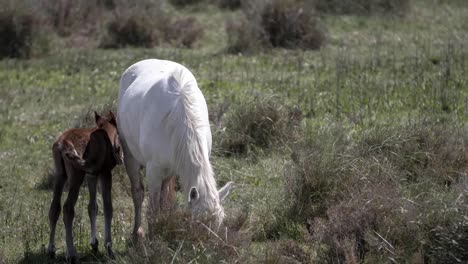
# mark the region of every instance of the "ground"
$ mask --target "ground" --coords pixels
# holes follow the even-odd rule
[[[307,222],[313,221],[314,213],[304,220],[284,216],[282,212],[289,210],[287,180],[294,162],[294,153],[302,153],[297,145],[316,146],[325,153],[341,155],[328,149],[333,148],[337,131],[341,131],[345,142],[344,153],[373,131],[386,127],[400,128],[404,131],[438,128],[448,141],[461,142],[460,155],[468,155],[463,145],[468,134],[468,5],[462,1],[420,1],[414,1],[410,12],[403,17],[346,15],[342,16],[324,15],[321,20],[327,26],[328,44],[317,51],[305,51],[276,49],[257,55],[225,54],[224,16],[236,16],[239,11],[221,10],[211,4],[207,9],[187,8],[180,12],[197,16],[208,31],[195,49],[155,48],[147,49],[131,48],[111,50],[73,48],[53,51],[49,56],[27,60],[6,58],[0,61],[0,228],[0,263],[39,263],[50,261],[45,254],[49,230],[47,216],[52,194],[48,179],[52,174],[52,142],[61,131],[74,126],[89,125],[94,110],[113,109],[117,98],[120,74],[130,65],[142,59],[155,58],[172,60],[187,66],[194,74],[207,101],[210,112],[219,113],[220,118],[213,121],[214,154],[212,160],[219,187],[231,179],[236,184],[225,204],[227,215],[248,214],[240,230],[233,231],[242,243],[233,243],[235,253],[221,253],[211,247],[203,248],[203,243],[191,247],[189,242],[163,240],[165,246],[148,243],[147,247],[167,247],[173,260],[181,262],[255,262],[319,261],[320,255],[330,244],[309,246]],[[275,111],[290,113],[291,109],[300,109],[301,120],[291,125],[298,129],[282,133],[273,139],[271,144],[247,143],[246,153],[222,155],[224,140],[236,134],[226,125],[248,104],[261,106],[273,101]],[[424,187],[421,181],[398,186],[399,200],[407,199],[417,204],[419,197],[430,194],[425,206],[441,212],[446,208],[456,208],[446,214],[450,227],[457,215],[465,217],[468,191],[467,165],[463,163],[455,176],[447,172],[450,183],[445,182],[437,187]],[[133,218],[133,210],[128,179],[122,166],[114,169],[113,199],[114,203],[113,238],[118,264],[149,260],[157,254],[133,248],[129,241]],[[374,239],[380,237],[392,247],[381,246],[383,254],[370,246],[371,255],[365,259],[368,263],[385,262],[436,263],[438,259],[425,246],[424,240],[412,253],[404,252],[404,239],[388,239],[381,229],[375,229]],[[83,187],[78,201],[74,229],[76,247],[83,261],[100,262],[110,261],[103,254],[93,255],[89,246],[89,222],[87,214],[87,190]],[[58,262],[63,262],[65,246],[63,222],[59,219],[57,235]],[[102,200],[99,200],[98,229],[101,243],[103,239]],[[307,257],[297,257],[286,245],[292,240],[297,241],[299,250]],[[426,229],[444,228],[439,223],[422,220]],[[331,220],[333,210],[316,214]],[[354,258],[343,252],[341,258],[349,263]],[[460,219],[461,232],[466,232],[468,224]],[[326,139],[318,142],[311,137],[322,135]],[[465,260],[457,256],[446,261]],[[463,210],[456,205],[465,200]],[[438,167],[429,167],[428,171],[438,171]],[[430,166],[444,166],[434,161]],[[364,237],[372,245],[370,235]]]

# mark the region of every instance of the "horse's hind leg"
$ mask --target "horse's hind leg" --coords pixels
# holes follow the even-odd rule
[[[161,209],[166,210],[171,210],[175,209],[176,203],[175,182],[175,176],[171,176],[163,180],[161,190],[161,199],[160,197],[161,203]]]
[[[112,179],[112,175],[110,171],[102,173],[100,176],[101,189],[104,207],[105,231],[104,239],[105,243],[105,247],[108,254],[110,258],[115,258],[112,250],[111,227],[112,218],[113,210],[111,193]]]
[[[148,227],[150,236],[153,232],[154,228],[153,224],[159,215],[161,210],[161,197],[162,179],[165,175],[164,174],[164,170],[157,166],[147,162],[146,167],[146,176],[148,184],[149,203],[148,218]]]
[[[51,257],[55,257],[55,237],[56,225],[60,214],[61,208],[61,198],[63,190],[64,185],[66,181],[66,174],[64,164],[60,152],[54,144],[53,151],[53,157],[55,165],[55,168],[53,197],[50,208],[49,213],[50,236],[48,248],[48,253]]]
[[[96,202],[96,194],[97,180],[97,176],[95,175],[88,175],[87,179],[89,192],[89,196],[88,213],[90,219],[91,231],[91,239],[90,243],[93,251],[96,253],[98,250],[98,241],[96,235],[96,217],[98,209],[98,206]]]
[[[132,234],[133,238],[133,242],[136,243],[140,235],[141,238],[144,234],[143,230],[141,226],[141,210],[144,197],[144,187],[140,175],[140,170],[141,166],[138,162],[132,155],[128,149],[125,144],[122,144],[124,152],[124,162],[126,170],[130,180],[131,186],[131,190],[134,206],[134,226]]]
[[[76,254],[75,249],[73,243],[73,230],[72,232],[73,225],[73,221],[75,214],[74,208],[79,195],[79,191],[84,178],[84,173],[76,170],[71,166],[67,166],[67,173],[69,177],[69,192],[63,208],[64,214],[64,218],[63,216],[65,226],[66,238],[67,252],[67,256],[72,263],[76,261]]]

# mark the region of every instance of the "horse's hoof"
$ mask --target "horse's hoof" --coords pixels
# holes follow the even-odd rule
[[[98,243],[99,245],[97,238],[95,242],[96,243],[92,243],[90,244],[92,249],[93,253],[97,253],[98,251]]]
[[[107,253],[110,259],[115,259],[115,256],[112,249],[112,245],[111,243],[107,243],[106,248]]]

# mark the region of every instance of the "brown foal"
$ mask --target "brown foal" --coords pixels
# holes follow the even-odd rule
[[[109,256],[113,258],[111,239],[111,223],[113,210],[111,196],[112,175],[111,170],[118,164],[122,164],[122,154],[118,137],[116,120],[113,113],[109,112],[108,116],[103,117],[95,112],[96,127],[92,128],[74,129],[67,130],[58,137],[52,147],[56,173],[55,178],[53,197],[49,213],[50,237],[48,252],[51,257],[55,257],[55,231],[61,208],[61,197],[65,182],[69,182],[69,192],[63,208],[63,218],[66,234],[67,258],[72,262],[77,262],[76,252],[73,243],[73,237],[72,226],[75,213],[74,209],[84,177],[88,175],[87,180],[89,191],[89,198],[88,210],[91,226],[91,246],[94,251],[98,251],[98,241],[96,237],[96,216],[98,209],[96,201],[97,181],[100,182],[104,208],[105,228],[105,247]]]

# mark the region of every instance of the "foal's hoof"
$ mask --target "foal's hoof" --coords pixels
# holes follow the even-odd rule
[[[54,245],[50,245],[50,243],[47,250],[47,254],[49,257],[50,258],[54,259],[56,256],[55,251],[55,247]]]
[[[143,241],[145,237],[145,232],[143,228],[141,227],[140,226],[136,232],[134,232],[133,237],[133,242],[134,244],[138,244],[138,243]]]
[[[107,243],[106,246],[106,251],[110,259],[115,259],[115,256],[112,249],[112,245],[111,243]]]
[[[95,243],[90,242],[92,243],[90,243],[93,253],[97,253],[98,251],[98,240],[96,240]]]

